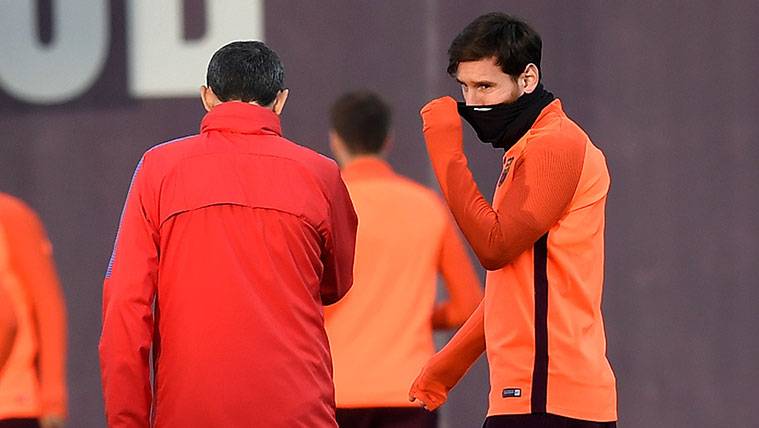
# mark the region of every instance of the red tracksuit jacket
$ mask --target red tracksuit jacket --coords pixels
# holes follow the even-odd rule
[[[109,427],[335,427],[331,358],[324,328],[322,305],[337,302],[351,287],[357,218],[335,162],[282,138],[278,116],[269,110],[239,101],[220,104],[203,118],[200,134],[148,149],[135,170],[104,284],[103,327],[99,350],[107,419]],[[148,360],[152,349],[154,381]]]

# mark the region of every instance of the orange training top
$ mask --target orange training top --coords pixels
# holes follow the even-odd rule
[[[13,303],[18,327],[12,351],[0,378],[0,419],[17,418],[36,418],[49,415],[66,416],[65,361],[66,337],[65,307],[53,262],[51,246],[40,222],[35,213],[21,201],[6,194],[0,194],[0,278]]]
[[[481,300],[481,288],[465,249],[446,207],[434,192],[397,174],[380,158],[367,156],[356,159],[344,168],[342,173],[359,218],[354,273],[354,286],[342,301],[325,308],[325,323],[333,357],[337,407],[347,408],[370,407],[408,407],[417,406],[408,401],[408,389],[419,370],[434,352],[433,329],[459,327]],[[442,274],[450,297],[449,301],[435,305],[436,281],[438,272]]]
[[[484,331],[491,381],[489,415],[539,413],[545,412],[584,420],[607,421],[617,420],[615,378],[606,356],[606,343],[601,308],[603,281],[605,204],[610,181],[604,157],[579,127],[566,116],[558,99],[545,108],[525,136],[505,153],[503,168],[492,207],[481,195],[468,168],[462,148],[461,125],[454,100],[448,97],[431,102],[422,112],[425,122],[425,137],[434,169],[453,214],[481,262],[488,270],[484,303]]]

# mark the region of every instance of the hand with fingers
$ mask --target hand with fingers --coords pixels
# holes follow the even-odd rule
[[[433,411],[445,403],[449,392],[459,381],[485,350],[484,319],[484,306],[481,302],[464,324],[443,349],[431,357],[413,383],[409,392],[409,398],[411,402],[418,401],[426,410]]]
[[[430,367],[434,363],[431,360],[422,370],[413,383],[409,392],[409,400],[412,402],[417,402],[425,409],[429,411],[433,411],[445,403],[447,400],[448,391],[452,388],[453,385],[447,385],[441,381],[440,377],[435,375],[434,368]]]

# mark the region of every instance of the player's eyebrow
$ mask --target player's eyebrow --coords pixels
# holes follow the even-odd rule
[[[477,87],[478,86],[495,86],[496,84],[497,83],[490,81],[485,80],[481,81],[475,81],[471,82],[473,86]],[[457,78],[456,79],[457,82],[462,85],[466,85],[467,84],[463,82]]]

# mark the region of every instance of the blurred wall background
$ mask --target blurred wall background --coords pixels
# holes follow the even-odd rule
[[[435,187],[423,147],[418,110],[429,99],[459,91],[445,72],[447,45],[463,26],[482,13],[496,10],[516,14],[531,22],[544,38],[543,81],[606,154],[613,181],[608,207],[605,312],[610,358],[618,378],[620,427],[717,427],[753,425],[759,416],[755,402],[759,373],[759,282],[755,273],[759,257],[759,45],[759,3],[752,0],[607,2],[596,1],[370,1],[114,0],[101,2],[40,0],[0,0],[0,190],[22,197],[40,213],[54,245],[69,311],[69,355],[70,427],[104,426],[97,357],[100,324],[101,282],[133,168],[146,148],[174,137],[196,133],[204,111],[195,94],[213,50],[233,39],[264,38],[282,57],[291,94],[283,119],[285,136],[321,152],[327,153],[327,107],[344,90],[367,88],[380,92],[395,108],[395,144],[389,160],[402,173]],[[443,428],[480,426],[486,408],[487,368],[481,360],[456,389],[443,412]],[[468,130],[466,144],[475,176],[484,194],[490,195],[499,172],[500,153],[476,142]]]

